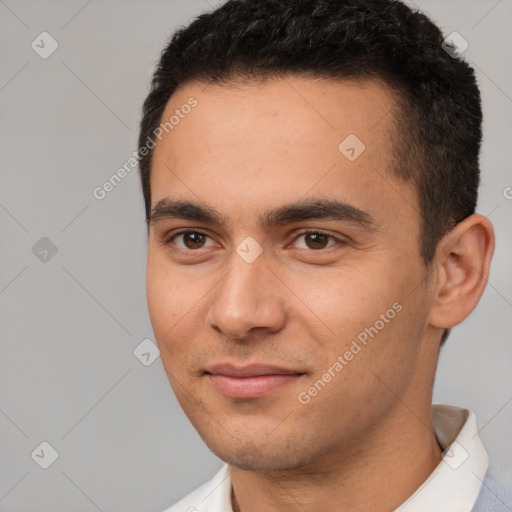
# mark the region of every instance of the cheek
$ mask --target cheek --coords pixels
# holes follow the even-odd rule
[[[313,321],[316,316],[320,321],[310,325],[316,325],[310,334],[315,341],[316,360],[319,364],[319,372],[327,371],[341,355],[344,369],[335,380],[339,385],[346,380],[356,380],[364,375],[374,384],[371,372],[367,375],[371,368],[378,374],[388,377],[391,381],[402,378],[407,380],[410,369],[414,367],[418,344],[413,341],[421,337],[420,329],[422,312],[415,302],[416,298],[411,295],[406,276],[401,276],[390,268],[378,273],[354,271],[346,268],[327,279],[308,283],[312,286],[303,286],[299,288],[304,301],[315,314],[309,316]],[[403,376],[397,375],[397,368],[403,368]]]
[[[150,252],[148,259],[146,281],[146,291],[148,310],[154,333],[161,352],[169,350],[172,346],[168,341],[172,339],[179,339],[176,335],[190,307],[191,297],[190,287],[180,281],[178,273],[172,271],[170,266],[161,261],[161,258],[153,257]]]
[[[176,305],[175,294],[172,289],[173,283],[164,273],[160,272],[155,264],[148,262],[146,281],[146,292],[149,315],[155,335],[158,339],[165,330],[166,325],[168,330],[173,322],[176,311],[175,307]]]
[[[397,302],[403,294],[396,282],[379,281],[371,272],[362,272],[347,267],[335,272],[331,269],[327,276],[318,276],[295,282],[294,287],[298,292],[297,294],[310,309],[310,316],[312,312],[322,324],[327,335],[335,336],[338,340],[349,340],[365,329],[371,326]]]
[[[171,379],[177,379],[182,382],[190,379],[189,368],[195,368],[202,357],[205,350],[204,343],[204,336],[198,336],[198,333],[204,334],[205,316],[207,314],[205,298],[212,286],[212,282],[207,279],[199,279],[197,271],[190,267],[185,272],[172,266],[164,255],[159,253],[153,254],[149,252],[146,279],[146,290],[148,310],[156,342],[160,352],[160,356],[165,370]]]

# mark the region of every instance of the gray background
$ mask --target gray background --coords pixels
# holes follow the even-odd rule
[[[155,63],[166,40],[176,28],[219,2],[200,0],[145,1],[55,1],[0,0],[0,146],[2,182],[0,193],[1,253],[0,281],[1,335],[0,381],[0,512],[160,511],[211,476],[222,464],[204,445],[179,408],[158,358],[146,367],[132,353],[144,338],[153,339],[145,299],[145,234],[143,202],[135,169],[102,201],[93,198],[92,189],[101,185],[130,157],[135,147],[141,107]],[[476,68],[485,109],[482,179],[479,212],[489,216],[496,229],[497,245],[489,285],[475,313],[453,332],[442,353],[435,388],[435,401],[466,407],[476,411],[480,433],[491,458],[493,475],[512,486],[512,343],[511,201],[504,192],[512,184],[510,138],[512,131],[512,1],[424,1],[415,3],[441,25],[445,34],[457,30],[470,44],[464,55]],[[43,30],[49,32],[60,46],[51,56],[43,60],[30,46]],[[48,469],[40,468],[30,454],[45,440],[60,454]],[[56,255],[40,253],[47,245],[46,236],[57,249]]]

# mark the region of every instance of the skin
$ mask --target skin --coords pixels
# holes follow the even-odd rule
[[[476,305],[484,289],[494,245],[491,222],[479,215],[469,217],[443,238],[431,266],[426,267],[419,253],[420,222],[418,201],[414,187],[392,175],[389,134],[393,128],[394,97],[385,85],[376,81],[340,82],[291,77],[258,83],[187,84],[172,95],[164,113],[166,120],[193,95],[198,106],[156,144],[151,179],[152,207],[167,198],[199,202],[218,212],[227,225],[161,216],[150,223],[147,270],[147,294],[150,317],[164,368],[181,407],[210,449],[231,466],[233,510],[254,511],[309,510],[392,511],[410,496],[441,461],[441,450],[434,435],[431,417],[431,395],[442,330],[460,323]],[[296,370],[301,376],[260,398],[234,399],[219,392],[205,373],[207,365],[223,362],[242,366],[259,362]],[[310,219],[272,227],[261,226],[259,219],[266,211],[300,199],[337,199],[365,211],[374,221],[372,228],[348,220]],[[311,387],[353,343],[364,329],[374,325],[396,302],[403,308],[305,405],[296,397]],[[337,148],[348,134],[356,134],[367,149],[351,162]],[[249,236],[262,247],[262,253],[250,264],[235,249]],[[316,238],[299,233],[304,229],[318,229],[334,238]],[[199,230],[205,237],[181,235],[171,238],[178,229]]]

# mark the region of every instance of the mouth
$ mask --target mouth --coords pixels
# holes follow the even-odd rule
[[[229,364],[222,364],[218,365],[214,365],[206,369],[205,375],[216,390],[228,397],[241,399],[260,398],[289,384],[295,382],[305,374],[299,371],[275,366],[258,364],[242,367]]]

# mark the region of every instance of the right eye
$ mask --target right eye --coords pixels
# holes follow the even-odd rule
[[[173,244],[181,250],[186,251],[195,251],[204,248],[204,243],[206,238],[211,238],[207,234],[196,230],[192,230],[183,230],[174,233],[170,236],[166,238],[165,245]],[[181,240],[181,245],[174,240]]]

